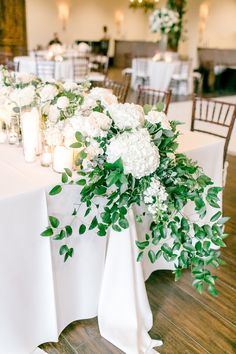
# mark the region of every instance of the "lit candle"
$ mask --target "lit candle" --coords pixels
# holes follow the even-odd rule
[[[73,150],[64,146],[59,146],[55,147],[53,155],[53,168],[55,172],[59,172],[60,173],[64,171],[64,168],[68,168],[71,169],[73,165]]]
[[[45,146],[41,156],[41,165],[44,167],[49,167],[51,165],[52,161],[52,154],[49,146]]]
[[[36,150],[31,148],[24,148],[24,153],[25,161],[28,162],[34,162],[36,158]]]
[[[8,140],[9,144],[17,144],[19,141],[18,133],[13,129],[8,133]]]
[[[23,144],[24,152],[28,151],[27,152],[28,155],[33,155],[38,153],[39,145],[39,113],[37,109],[32,107],[31,111],[23,113],[21,116],[21,123],[23,139]],[[31,153],[29,152],[31,149]]]
[[[6,132],[2,131],[0,131],[0,143],[5,143],[7,139],[7,135]]]

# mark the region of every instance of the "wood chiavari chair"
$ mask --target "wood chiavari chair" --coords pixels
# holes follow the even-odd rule
[[[7,69],[10,71],[19,72],[19,65],[20,65],[19,61],[15,62],[14,60],[7,59],[6,64]]]
[[[83,57],[79,56],[78,57],[74,57],[72,58],[73,72],[73,80],[78,83],[80,83],[87,79],[89,74],[89,58],[86,56]]]
[[[137,98],[136,103],[142,106],[146,104],[152,105],[153,106],[157,104],[159,102],[163,102],[165,106],[164,111],[167,115],[172,93],[171,90],[165,91],[153,89],[149,87],[143,86],[139,86],[138,89]]]
[[[195,96],[193,99],[192,117],[191,126],[191,131],[197,131],[217,136],[225,140],[224,149],[224,162],[225,164],[228,147],[234,124],[236,117],[236,104],[226,102],[213,99],[204,98]]]
[[[126,102],[130,87],[131,77],[131,75],[130,74],[126,74],[123,82],[118,82],[113,80],[107,79],[105,80],[104,85],[105,88],[111,89],[114,95],[117,96],[118,100],[120,103],[124,103]]]
[[[55,79],[55,61],[51,60],[47,60],[42,57],[42,56],[35,54],[36,72],[36,74],[39,78],[44,79]]]

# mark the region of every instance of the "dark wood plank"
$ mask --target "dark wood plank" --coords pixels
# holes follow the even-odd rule
[[[65,338],[64,339],[62,335],[59,337],[59,341],[55,343],[47,343],[40,346],[41,349],[45,351],[49,354],[77,354],[77,352],[75,348],[72,348]]]
[[[172,280],[167,280],[165,276],[161,276],[163,272],[155,272],[150,278],[147,284],[149,298],[154,307],[155,311],[160,311],[185,333],[195,341],[200,344],[203,348],[211,353],[223,354],[224,353],[231,354],[235,353],[236,347],[236,327],[217,314],[201,304],[196,299],[180,289],[178,287]]]
[[[176,326],[166,317],[165,317],[161,311],[153,311],[154,317],[154,322],[152,330],[150,332],[151,337],[157,339],[161,339],[163,342],[163,346],[157,348],[158,352],[162,354],[168,354],[173,353],[173,347],[175,354],[203,354],[208,352],[197,343],[190,337],[185,334],[181,329]]]
[[[205,292],[201,295],[196,292],[195,288],[191,286],[192,279],[190,272],[186,271],[182,277],[175,285],[182,290],[196,299],[200,302],[202,306],[205,306],[216,313],[236,326],[236,304],[235,300],[236,296],[236,289],[229,287],[223,282],[219,280],[216,286],[220,294],[218,297],[213,297],[207,292]],[[171,283],[173,280],[173,275],[169,272],[164,272],[160,275]]]
[[[63,332],[63,336],[65,337],[72,347],[77,348],[78,346],[87,342],[91,339],[96,339],[101,337],[100,334],[97,322],[97,318],[94,319],[84,320],[74,322],[66,328]]]

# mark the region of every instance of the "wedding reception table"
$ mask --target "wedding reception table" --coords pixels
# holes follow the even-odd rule
[[[61,194],[51,197],[47,193],[53,185],[60,183],[60,176],[48,168],[41,167],[38,162],[30,164],[24,162],[22,148],[3,144],[0,147],[0,237],[1,241],[0,256],[1,263],[0,270],[1,287],[0,296],[0,353],[9,354],[30,354],[41,343],[58,340],[58,336],[65,326],[75,320],[86,319],[97,316],[101,335],[127,354],[147,354],[156,353],[152,348],[161,344],[161,341],[153,341],[148,333],[152,326],[152,317],[144,282],[155,269],[172,269],[173,265],[161,258],[153,265],[145,257],[142,263],[136,262],[137,252],[135,240],[142,240],[149,223],[136,224],[134,220],[134,210],[130,210],[128,216],[130,227],[119,233],[112,230],[107,237],[99,237],[92,231],[68,239],[68,243],[75,248],[75,254],[66,264],[58,254],[60,242],[41,237],[40,233],[48,224],[48,215],[55,215],[65,222],[70,218],[72,202],[79,203],[79,187],[67,186]],[[199,133],[187,132],[179,137],[179,150],[198,162],[219,187],[222,183],[223,140]]]
[[[167,90],[169,86],[172,77],[178,67],[180,62],[176,60],[174,61],[156,61],[150,58],[151,59],[146,59],[147,63],[147,68],[146,73],[149,79],[148,86],[154,89],[163,90]],[[142,70],[140,67],[140,60],[143,60],[143,58],[134,58],[132,61],[132,80],[131,85],[133,89],[136,89],[138,84],[142,84],[137,78],[138,72]]]
[[[58,80],[73,80],[73,72],[72,59],[69,58],[62,61],[59,61],[55,62],[55,79]],[[19,72],[26,73],[35,74],[36,76],[36,61],[34,57],[30,56],[23,56],[19,57],[15,57],[14,60],[15,63],[19,63]]]

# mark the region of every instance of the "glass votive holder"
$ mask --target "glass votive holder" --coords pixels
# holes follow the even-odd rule
[[[25,161],[30,163],[35,161],[36,159],[36,148],[34,147],[23,147]]]
[[[52,163],[52,148],[50,146],[46,145],[44,145],[42,149],[41,158],[41,166],[46,167],[50,167]]]
[[[4,123],[0,121],[0,144],[2,144],[6,142],[7,140],[7,136],[6,127],[5,123]]]
[[[19,145],[20,141],[20,128],[19,123],[17,117],[12,117],[12,118],[7,130],[8,143],[12,145]]]
[[[60,173],[64,172],[64,169],[67,168],[72,169],[73,165],[73,149],[65,147],[66,146],[61,145],[60,146],[56,146],[53,153],[53,170],[56,172]]]

